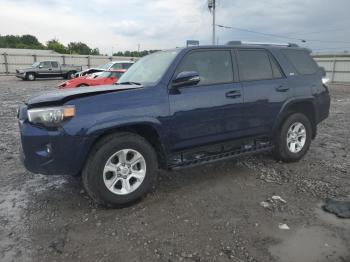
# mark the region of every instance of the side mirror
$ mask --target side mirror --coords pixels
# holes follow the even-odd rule
[[[199,83],[200,81],[200,77],[198,72],[194,71],[183,71],[178,74],[172,82],[172,86],[175,87],[180,87],[184,86],[195,85]]]
[[[39,68],[43,68],[43,65],[39,65]]]

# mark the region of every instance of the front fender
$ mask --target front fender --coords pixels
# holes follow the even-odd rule
[[[85,135],[90,136],[94,136],[102,134],[109,130],[111,130],[130,126],[137,125],[148,125],[155,129],[160,137],[162,135],[161,124],[159,120],[154,118],[148,117],[141,117],[143,118],[127,119],[118,119],[99,122],[96,123],[87,129],[85,131]]]

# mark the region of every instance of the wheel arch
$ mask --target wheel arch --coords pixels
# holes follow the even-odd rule
[[[146,122],[132,122],[134,123],[116,125],[105,128],[94,133],[95,138],[89,149],[89,151],[86,156],[87,159],[91,151],[94,147],[97,144],[103,139],[114,134],[121,132],[127,132],[139,135],[149,142],[154,149],[157,155],[159,167],[162,168],[166,168],[167,164],[166,152],[166,146],[162,142],[160,129],[156,127],[154,123]]]
[[[274,136],[276,133],[281,127],[283,123],[287,117],[294,113],[301,113],[305,115],[309,120],[311,124],[312,130],[312,138],[313,140],[316,136],[317,132],[317,123],[316,121],[317,117],[317,113],[316,106],[313,99],[311,98],[303,98],[299,99],[296,99],[289,101],[283,105],[283,106],[274,124],[273,132]]]
[[[27,74],[34,74],[35,77],[39,76],[37,74],[37,72],[33,71],[27,71],[29,72],[25,72],[27,78]]]

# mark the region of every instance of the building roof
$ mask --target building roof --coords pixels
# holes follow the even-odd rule
[[[30,49],[26,49],[8,48],[0,48],[0,54],[6,53],[9,54],[20,54],[39,55],[43,55],[58,54],[58,53],[52,50],[46,50]]]

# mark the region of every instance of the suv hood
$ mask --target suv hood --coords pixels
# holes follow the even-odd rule
[[[83,87],[71,89],[60,89],[60,90],[43,93],[35,96],[30,97],[25,103],[30,108],[38,106],[44,106],[61,105],[66,102],[70,100],[75,98],[80,97],[95,95],[104,93],[117,92],[125,90],[136,89],[143,88],[139,85],[109,85],[107,86],[87,87]]]

